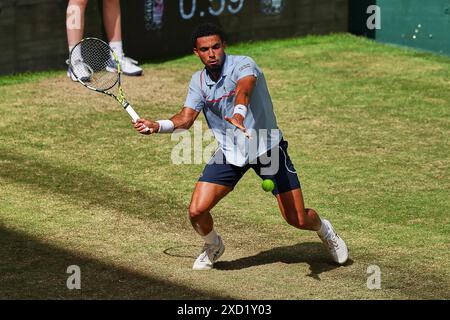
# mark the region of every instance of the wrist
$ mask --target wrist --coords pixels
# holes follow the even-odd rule
[[[245,105],[239,104],[234,107],[234,111],[233,116],[238,115],[242,116],[245,120],[247,113],[248,109]]]
[[[159,120],[157,122],[159,126],[157,133],[172,133],[174,130],[174,123],[170,120]]]

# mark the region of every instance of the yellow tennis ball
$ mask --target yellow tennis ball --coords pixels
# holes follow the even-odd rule
[[[266,192],[272,192],[274,190],[275,186],[273,180],[269,179],[265,179],[262,184],[262,189]]]

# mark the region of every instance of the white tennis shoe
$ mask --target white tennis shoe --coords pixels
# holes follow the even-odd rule
[[[328,251],[335,262],[342,265],[347,261],[349,256],[347,247],[345,243],[336,232],[329,221],[324,219],[322,223],[326,224],[328,231],[325,236],[319,236]]]
[[[77,60],[73,62],[73,66],[76,70],[77,74],[82,82],[88,82],[90,78],[93,73],[93,71],[88,68],[87,64],[86,64],[81,60]],[[78,81],[71,69],[69,66],[67,73],[67,76],[73,81]],[[65,62],[69,65],[69,59]]]
[[[208,270],[212,269],[214,264],[222,255],[224,253],[225,247],[222,240],[219,235],[219,245],[209,244],[205,244],[203,248],[201,253],[196,260],[193,265],[193,270]]]
[[[121,73],[128,76],[138,76],[142,75],[143,71],[138,65],[137,61],[133,59],[128,57],[123,56],[118,58],[119,60]],[[117,64],[116,60],[112,59],[111,59],[107,67],[106,66],[107,71],[112,72],[117,72]]]

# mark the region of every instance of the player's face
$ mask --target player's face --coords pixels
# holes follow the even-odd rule
[[[194,53],[199,57],[208,70],[213,71],[217,71],[221,70],[224,62],[225,56],[224,50],[226,45],[221,39],[218,35],[209,36],[203,37],[197,39],[197,45],[194,49]]]

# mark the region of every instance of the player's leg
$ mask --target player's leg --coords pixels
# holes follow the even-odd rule
[[[189,210],[189,218],[193,227],[200,236],[205,237],[213,231],[213,219],[210,212],[215,205],[229,193],[234,189],[232,187],[204,182],[198,182],[194,190]]]
[[[68,45],[69,52],[71,52],[75,45],[82,40],[84,31],[85,11],[88,0],[69,0],[66,13],[66,31],[67,35]],[[77,81],[76,77],[73,74],[69,67],[67,74],[73,81]],[[79,75],[83,78],[89,77],[90,74],[88,70],[86,70],[85,74],[81,73]],[[81,57],[81,52],[76,55]],[[81,48],[77,47],[77,50],[81,50]],[[83,70],[80,67],[80,72]]]
[[[299,229],[306,230],[315,231],[319,231],[321,227],[322,223],[320,218],[315,210],[304,207],[304,201],[301,189],[297,187],[297,189],[286,192],[276,195],[280,211],[287,223]]]
[[[221,238],[214,229],[214,224],[211,212],[212,208],[232,190],[232,187],[205,182],[198,182],[195,188],[189,208],[189,218],[193,227],[196,231],[203,239],[205,243],[200,254],[193,265],[193,270],[208,270],[212,269],[214,264],[220,257],[223,253],[225,249],[223,242]]]
[[[116,54],[119,60],[121,67],[122,72],[127,75],[132,76],[137,76],[142,74],[142,69],[137,65],[137,61],[130,58],[125,57],[123,49],[121,23],[121,13],[120,4],[119,0],[103,0],[103,16],[105,29],[109,44]],[[116,72],[115,66],[112,66],[111,71]],[[111,61],[114,62],[114,59]]]
[[[288,145],[287,141],[282,140],[278,148],[273,150],[270,154],[271,161],[276,163],[276,172],[272,177],[268,176],[260,175],[263,179],[270,178],[274,180],[275,186],[273,193],[277,199],[281,214],[289,224],[299,229],[305,230],[316,231],[336,263],[344,264],[348,258],[348,250],[344,241],[338,235],[333,228],[328,220],[321,219],[318,214],[314,209],[305,208],[303,196],[297,173],[292,163],[288,154]]]
[[[223,153],[219,150],[213,157],[204,170],[195,188],[189,208],[189,218],[195,230],[203,239],[205,244],[200,254],[194,263],[193,270],[208,270],[213,267],[214,263],[223,253],[225,248],[221,238],[215,231],[211,211],[215,205],[229,193],[230,193],[249,167],[240,168],[226,163]]]
[[[348,250],[345,243],[336,232],[329,221],[324,219],[322,220],[314,209],[304,208],[304,202],[301,189],[297,189],[276,195],[281,213],[287,222],[291,225],[299,229],[316,231],[322,241],[332,257],[334,261],[340,264],[344,264],[348,259]]]

